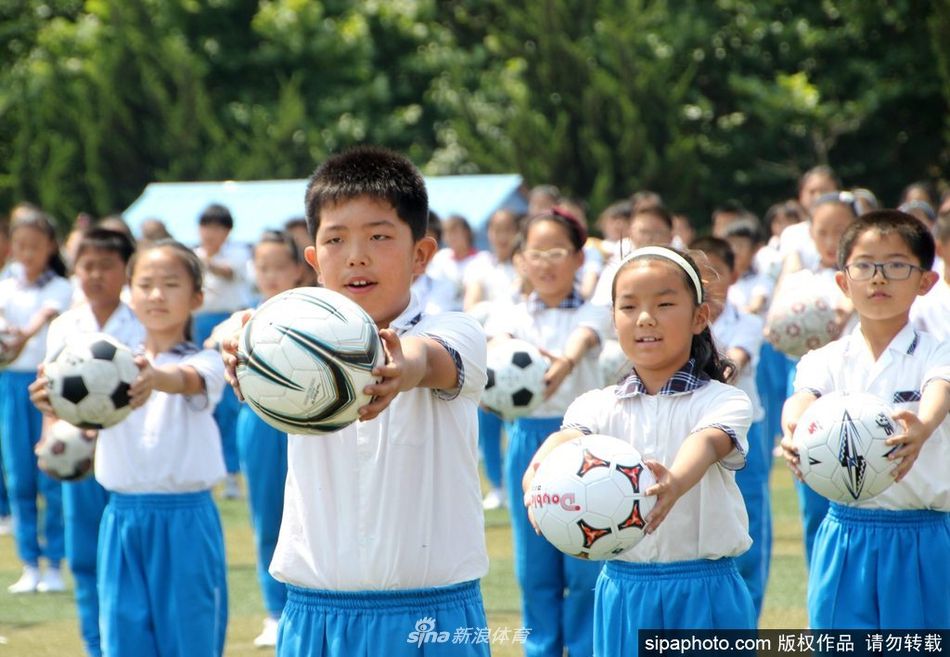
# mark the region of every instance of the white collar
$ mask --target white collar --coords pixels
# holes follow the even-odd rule
[[[403,334],[422,319],[424,306],[419,297],[411,291],[409,304],[395,319],[391,321],[388,328],[392,329],[398,334]]]
[[[908,321],[894,337],[886,347],[885,351],[891,350],[903,355],[913,355],[919,342],[919,334]],[[868,351],[867,342],[861,330],[860,323],[849,336],[848,351],[859,349],[864,352]]]

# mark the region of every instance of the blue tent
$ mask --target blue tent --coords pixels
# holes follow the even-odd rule
[[[190,245],[198,243],[198,217],[204,208],[213,202],[228,206],[236,223],[230,239],[253,245],[265,229],[281,228],[288,219],[303,216],[306,180],[272,180],[268,181],[242,181],[151,183],[137,200],[124,211],[123,216],[137,236],[143,220],[161,219],[175,239]],[[496,210],[502,207],[524,212],[526,204],[520,192],[522,180],[518,174],[497,175],[441,176],[425,178],[431,207],[442,218],[450,214],[459,214],[465,217],[473,227],[480,246],[485,246],[484,233],[488,218]]]

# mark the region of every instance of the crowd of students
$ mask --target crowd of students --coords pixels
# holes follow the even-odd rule
[[[137,248],[129,229],[115,216],[76,230],[60,249],[52,221],[38,208],[23,203],[12,210],[0,247],[10,246],[0,288],[8,365],[0,376],[2,459],[0,532],[13,533],[23,572],[10,593],[62,591],[64,558],[73,574],[82,636],[89,655],[222,655],[228,608],[223,532],[210,491],[222,481],[225,497],[240,497],[243,472],[267,617],[256,645],[277,646],[280,655],[343,655],[416,653],[405,637],[423,617],[439,630],[487,627],[478,581],[488,572],[482,509],[509,508],[527,656],[636,654],[638,628],[754,628],[761,613],[771,554],[770,471],[779,452],[797,473],[791,430],[810,402],[830,390],[870,391],[895,404],[902,431],[892,438],[899,483],[862,505],[832,505],[798,482],[809,576],[810,627],[950,627],[950,480],[943,471],[950,460],[950,271],[950,197],[939,201],[927,184],[909,185],[895,210],[885,210],[867,189],[845,189],[827,166],[802,175],[796,198],[781,200],[759,217],[736,202],[723,203],[711,216],[711,233],[697,238],[690,219],[670,212],[657,194],[641,191],[602,210],[592,238],[583,203],[562,197],[552,185],[531,190],[525,215],[500,209],[487,222],[488,251],[481,251],[464,216],[434,217],[419,172],[398,154],[365,146],[332,157],[318,168],[307,187],[306,217],[264,234],[252,249],[228,241],[234,222],[226,207],[211,205],[199,218],[200,244],[191,250],[172,240],[159,221],[143,223]],[[355,299],[377,323],[388,357],[358,422],[320,440],[276,432],[240,403],[233,315],[297,285],[319,284]],[[645,540],[607,565],[566,557],[537,535],[522,499],[541,460],[556,444],[586,433],[610,434],[633,442],[658,480]],[[53,417],[41,365],[69,332],[106,331],[136,351],[140,374],[131,391],[133,414],[98,435],[94,479],[60,485],[38,470],[33,450]],[[512,336],[534,343],[549,360],[543,403],[530,416],[507,423],[479,407],[487,348]],[[771,301],[805,286],[826,290],[843,338],[795,362],[770,345],[766,319]],[[488,654],[488,644],[426,646],[426,654]],[[879,591],[852,601],[859,587]]]

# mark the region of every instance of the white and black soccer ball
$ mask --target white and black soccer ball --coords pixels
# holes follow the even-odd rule
[[[544,384],[544,376],[548,367],[547,361],[536,347],[525,341],[517,339],[491,341],[487,354],[487,382],[481,398],[481,405],[505,419],[510,420],[528,415],[543,402]]]
[[[50,477],[62,481],[78,481],[92,474],[96,444],[96,438],[92,432],[78,428],[63,420],[59,420],[51,424],[46,434],[35,448],[39,468]]]
[[[893,470],[896,464],[887,458],[894,448],[884,443],[886,439],[898,432],[898,426],[892,418],[893,409],[874,395],[863,393],[849,394],[834,392],[821,397],[811,404],[799,420],[793,438],[800,457],[799,468],[807,485],[822,496],[838,502],[855,502],[872,498],[887,489],[894,481]]]
[[[358,419],[358,409],[371,400],[362,390],[378,380],[371,371],[385,362],[385,354],[375,323],[359,305],[341,294],[323,288],[303,287],[278,294],[260,306],[245,325],[239,342],[237,375],[244,398],[259,417],[281,431],[298,434],[323,434],[337,431]]]
[[[80,333],[69,338],[60,350],[45,366],[45,375],[48,379],[49,399],[57,417],[77,427],[89,429],[100,429],[112,426],[123,420],[131,410],[129,403],[129,389],[139,372],[130,349],[105,333]]]
[[[607,560],[615,558],[642,540],[647,518],[657,499],[644,493],[657,481],[637,450],[629,443],[613,437],[594,434],[579,437],[555,448],[541,463],[532,482],[528,502],[542,535],[561,552],[584,559]]]
[[[827,283],[818,279],[810,272],[796,272],[789,280],[783,283],[779,296],[773,301],[766,319],[766,335],[773,346],[779,351],[793,357],[799,357],[812,350],[823,346],[838,338],[837,316],[828,287]]]

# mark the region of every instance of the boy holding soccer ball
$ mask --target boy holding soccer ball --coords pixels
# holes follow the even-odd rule
[[[304,251],[324,286],[357,302],[376,322],[387,355],[386,364],[373,371],[380,381],[364,390],[375,399],[360,410],[360,420],[334,433],[321,436],[288,435],[288,471],[281,531],[269,572],[288,585],[288,600],[280,621],[277,652],[287,657],[419,654],[414,635],[487,627],[478,581],[488,570],[477,463],[477,406],[485,381],[485,335],[474,319],[461,313],[424,314],[421,302],[409,292],[413,277],[422,274],[437,245],[426,233],[427,196],[422,176],[406,158],[379,148],[361,147],[331,157],[311,176],[306,193],[306,218],[314,244]],[[489,655],[488,644],[446,642],[427,644],[426,655]],[[236,390],[237,335],[223,343],[228,376]]]
[[[75,272],[86,302],[65,312],[51,323],[47,336],[46,360],[53,358],[66,342],[67,337],[80,333],[104,332],[133,349],[140,345],[144,337],[144,329],[130,307],[119,299],[127,279],[127,264],[135,249],[134,243],[123,233],[103,228],[91,228],[81,237],[76,254]],[[99,525],[109,497],[108,491],[92,476],[80,481],[63,483],[63,502],[67,561],[75,581],[75,594],[82,637],[89,657],[101,656],[99,624],[99,600],[96,581]],[[31,400],[44,412],[44,434],[56,419],[49,401],[48,383],[41,366],[37,379],[30,387]]]
[[[792,434],[805,409],[820,395],[834,391],[870,393],[893,405],[901,430],[886,441],[893,449],[895,483],[874,498],[846,505],[833,502],[816,535],[808,584],[809,625],[813,629],[842,628],[950,628],[950,600],[946,589],[950,576],[950,480],[945,473],[950,454],[950,345],[915,329],[907,322],[913,300],[931,290],[938,277],[931,270],[935,250],[933,237],[916,218],[893,209],[864,214],[845,231],[838,249],[837,284],[853,304],[861,323],[852,333],[803,357],[798,366],[794,395],[784,404],[782,448],[792,470],[800,477]]]

